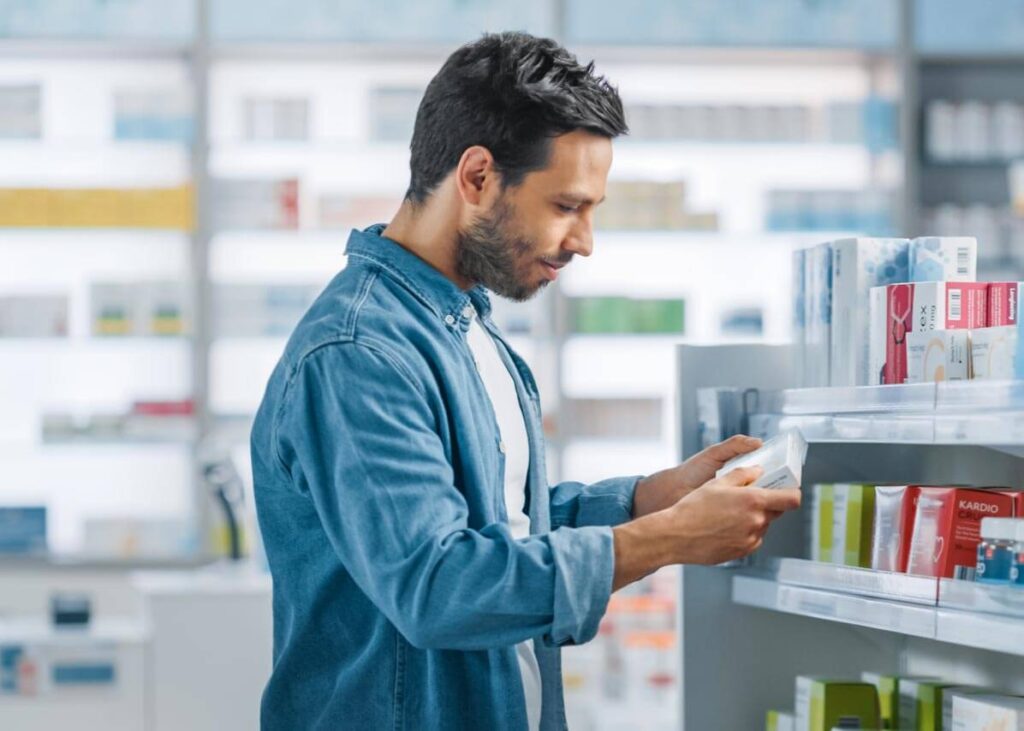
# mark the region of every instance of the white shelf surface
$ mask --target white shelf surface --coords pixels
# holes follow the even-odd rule
[[[740,604],[793,614],[934,639],[936,628],[936,609],[912,604],[783,584],[773,580],[748,576],[736,576],[733,580],[733,600]]]
[[[898,574],[791,559],[779,559],[768,571],[739,574],[733,577],[732,594],[734,602],[744,605],[893,632],[1013,655],[1024,655],[1024,588]]]
[[[112,618],[104,620],[94,620],[89,626],[82,628],[71,627],[57,628],[47,621],[36,617],[0,619],[0,641],[67,646],[102,643],[144,643],[148,638],[148,631],[142,621],[125,618]]]
[[[751,417],[751,431],[766,435],[797,426],[811,442],[867,442],[925,444],[971,444],[991,446],[1014,446],[1024,444],[1024,381],[992,381],[833,388],[798,389],[759,393],[759,407]]]

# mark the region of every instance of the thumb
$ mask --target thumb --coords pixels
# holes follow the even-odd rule
[[[722,476],[721,481],[725,484],[735,486],[747,486],[755,482],[763,473],[763,469],[759,466],[754,466],[750,467],[743,467],[737,468]]]

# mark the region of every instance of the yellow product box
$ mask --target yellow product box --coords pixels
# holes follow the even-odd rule
[[[874,685],[865,682],[834,680],[799,675],[796,680],[796,707],[797,731],[829,731],[837,726],[848,728],[876,729],[881,727],[878,693]]]
[[[766,715],[766,722],[765,731],[795,731],[795,717],[792,713],[775,710],[769,710]]]
[[[868,568],[871,564],[871,544],[873,533],[875,490],[874,486],[855,484],[835,484],[834,488],[833,501],[833,560],[836,564]]]

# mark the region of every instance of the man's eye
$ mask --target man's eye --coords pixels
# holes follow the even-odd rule
[[[572,206],[561,204],[557,204],[558,208],[565,213],[572,213],[578,211],[578,206]]]

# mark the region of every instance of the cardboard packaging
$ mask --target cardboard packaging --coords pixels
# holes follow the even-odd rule
[[[854,484],[835,484],[834,488],[833,551],[833,562],[837,564],[860,567],[869,567],[871,563],[871,544],[873,529],[875,490],[873,486]]]
[[[881,727],[878,694],[874,685],[864,682],[832,680],[799,675],[796,680],[796,715],[798,731],[828,731],[837,726],[871,729]]]
[[[970,339],[971,351],[972,378],[979,380],[1011,380],[1018,376],[1018,349],[1019,331],[1017,326],[1004,326],[1000,327],[989,327],[972,330]]]
[[[775,710],[769,710],[766,715],[766,731],[795,731],[796,720],[794,714]]]
[[[968,686],[958,686],[952,683],[931,679],[922,680],[916,679],[903,679],[899,685],[899,721],[901,727],[918,731],[943,731],[943,709],[945,694],[972,689]]]
[[[953,578],[958,566],[975,567],[977,559],[977,547],[980,542],[980,524],[983,517],[1012,517],[1013,501],[1009,495],[992,490],[978,490],[962,488],[922,488],[914,522],[907,572],[919,575]]]
[[[833,562],[834,488],[834,484],[820,484],[813,487],[811,506],[812,514],[811,560],[826,562]]]
[[[906,382],[908,374],[907,337],[909,333],[939,330],[960,330],[986,327],[986,320],[988,292],[984,283],[970,283],[931,282],[889,285],[885,290],[884,308],[879,295],[871,295],[871,340],[885,339],[885,363],[882,371],[884,384],[897,384]]]
[[[804,385],[810,387],[830,386],[830,366],[833,308],[833,284],[832,251],[830,244],[824,243],[807,250],[806,255],[805,296],[806,300]]]
[[[1019,305],[1022,282],[989,282],[988,287],[988,327],[1015,326],[1019,323]]]
[[[875,685],[879,695],[880,713],[882,723],[881,728],[888,729],[915,729],[918,728],[910,723],[911,719],[903,719],[900,715],[900,689],[902,684],[935,681],[939,680],[935,678],[903,677],[866,672],[862,672],[861,680]]]
[[[762,466],[764,473],[753,485],[760,488],[779,489],[799,487],[801,483],[802,467],[807,454],[808,445],[799,431],[794,429],[782,433],[766,442],[762,447],[752,452],[735,458],[729,461],[716,473],[716,477],[721,477],[740,467]]]
[[[907,333],[906,339],[907,355],[907,383],[925,383],[945,381],[959,381],[968,380],[971,376],[972,351],[970,333],[978,331],[958,330],[935,330],[929,331]]]
[[[1024,731],[1024,698],[994,695],[980,695],[976,696],[954,695],[952,705],[952,721],[951,728],[955,731],[991,731],[995,729],[1002,731]]]
[[[851,238],[832,242],[832,331],[830,365],[832,386],[847,386],[868,385],[875,382],[869,359],[869,297],[873,287],[905,282],[909,279],[909,240],[895,238]]]
[[[902,573],[906,572],[910,548],[910,543],[920,488],[915,486],[880,486],[875,488],[875,513],[873,530],[871,568],[878,570]]]
[[[920,237],[910,242],[909,256],[910,282],[975,282],[977,277],[977,240],[972,237]]]
[[[794,346],[793,350],[794,354],[793,360],[795,384],[799,386],[805,385],[805,366],[807,358],[806,347],[806,318],[807,314],[805,280],[805,275],[807,252],[804,248],[793,251],[793,300],[792,339]]]

